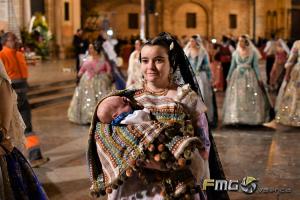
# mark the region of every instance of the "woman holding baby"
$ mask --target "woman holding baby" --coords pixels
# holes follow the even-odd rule
[[[148,109],[151,113],[151,117],[163,124],[173,123],[167,118],[172,115],[179,118],[181,117],[175,111],[179,103],[182,106],[193,127],[193,137],[197,137],[202,143],[202,149],[192,152],[191,164],[180,170],[162,168],[157,159],[151,160],[143,165],[142,177],[149,177],[145,180],[140,177],[140,172],[134,170],[130,173],[126,171],[127,178],[120,180],[125,183],[116,186],[112,184],[112,190],[107,187],[104,193],[101,189],[108,180],[110,172],[118,173],[118,160],[114,155],[106,156],[104,161],[95,154],[105,154],[105,145],[110,145],[97,142],[99,139],[99,123],[108,123],[97,119],[97,112],[95,112],[94,118],[91,126],[90,133],[88,156],[89,166],[92,183],[91,192],[102,194],[108,193],[108,200],[132,199],[229,199],[226,192],[203,191],[202,184],[203,179],[207,178],[216,179],[226,179],[217,154],[213,138],[209,130],[206,113],[206,107],[202,101],[201,94],[199,87],[187,58],[183,50],[175,39],[169,33],[161,33],[155,38],[145,43],[142,47],[140,57],[141,67],[144,79],[144,84],[143,89],[133,91],[117,92],[113,95],[127,95],[128,99],[135,101],[138,105]],[[178,174],[172,178],[183,177],[181,180],[184,184],[189,181],[184,180],[187,170],[191,172],[194,183],[198,188],[185,195],[177,197],[165,195],[166,190],[161,186],[160,181],[167,175]],[[123,117],[124,113],[118,112],[113,112],[112,119]],[[108,133],[102,130],[102,136],[107,135],[107,137],[118,137],[114,132]],[[117,163],[115,168],[106,168],[111,163]],[[115,130],[111,122],[106,130]],[[180,184],[177,184],[175,189],[180,188]],[[124,107],[127,102],[124,98]],[[122,149],[120,152],[126,151],[126,149]],[[132,110],[127,108],[126,112]],[[127,125],[121,125],[122,128]]]

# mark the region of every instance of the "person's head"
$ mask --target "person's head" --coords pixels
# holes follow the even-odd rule
[[[163,32],[153,39],[145,43],[142,47],[140,55],[140,59],[142,72],[145,80],[147,84],[150,83],[156,86],[161,87],[168,87],[170,83],[170,75],[175,72],[179,64],[178,62],[180,55],[184,60],[184,54],[182,49],[176,40],[170,34]]]
[[[6,32],[8,33],[4,33],[3,37],[2,35],[1,41],[2,45],[12,49],[16,49],[17,48],[18,40],[18,39],[15,34],[11,32]]]
[[[158,36],[151,40],[147,42],[143,45],[141,50],[139,59],[141,63],[141,67],[145,82],[147,84],[150,82],[156,86],[165,87],[169,87],[172,83],[179,84],[190,84],[191,88],[195,91],[200,94],[199,88],[197,83],[194,77],[192,69],[186,56],[182,48],[179,44],[175,38],[168,33],[162,31]]]
[[[143,43],[141,39],[137,39],[136,41],[135,39],[135,49],[136,51],[140,51]]]
[[[198,35],[193,35],[190,40],[190,47],[195,48],[199,48],[201,45],[201,37]]]
[[[274,40],[276,36],[275,33],[271,33],[271,39]]]
[[[238,43],[241,48],[244,48],[249,47],[250,43],[248,37],[245,35],[241,35],[239,38],[239,39]]]
[[[83,34],[83,30],[81,29],[77,29],[76,33],[79,37],[80,36]]]
[[[102,47],[100,43],[101,42],[96,42],[98,41],[91,43],[90,42],[88,49],[88,53],[93,56],[94,55],[100,54],[101,50],[102,52]]]
[[[226,43],[230,40],[229,39],[227,36],[223,35],[222,38],[222,42],[224,43]]]
[[[118,116],[123,113],[131,112],[132,110],[131,103],[129,99],[123,96],[112,96],[105,98],[99,105],[97,111],[97,116],[101,123],[110,123]]]

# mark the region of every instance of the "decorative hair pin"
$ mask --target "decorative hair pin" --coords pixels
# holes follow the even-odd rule
[[[172,41],[169,47],[170,52],[174,47],[174,45],[173,41]]]

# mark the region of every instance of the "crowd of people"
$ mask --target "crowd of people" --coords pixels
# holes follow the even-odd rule
[[[226,179],[211,130],[219,125],[216,92],[225,92],[222,115],[222,125],[261,125],[274,119],[278,123],[289,126],[300,127],[300,41],[295,41],[290,51],[284,40],[273,37],[266,44],[264,48],[255,46],[247,35],[240,35],[236,41],[224,35],[220,43],[206,41],[197,34],[180,40],[168,33],[163,32],[147,42],[136,38],[133,45],[127,44],[122,47],[117,45],[117,41],[101,33],[93,42],[84,36],[83,30],[79,29],[73,39],[76,59],[77,83],[67,114],[70,121],[79,124],[90,124],[88,155],[88,164],[92,183],[91,194],[96,196],[108,194],[108,200],[127,199],[230,199],[225,191],[203,190],[202,184],[205,178]],[[26,194],[29,199],[48,199],[31,168],[41,165],[50,160],[42,155],[39,143],[39,139],[32,128],[30,107],[27,99],[28,86],[27,82],[28,70],[24,56],[18,49],[18,39],[11,31],[1,36],[2,49],[0,53],[0,115],[0,167],[1,173],[7,175],[0,180],[5,184],[5,192],[0,193],[1,199],[16,198]],[[266,58],[266,83],[262,77],[259,65],[260,60]],[[272,101],[271,95],[277,96],[276,101]],[[123,51],[123,59],[117,57]],[[124,75],[124,65],[127,71]]]

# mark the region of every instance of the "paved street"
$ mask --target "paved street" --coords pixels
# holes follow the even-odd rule
[[[224,169],[228,180],[232,180],[241,179],[246,176],[252,176],[258,179],[258,183],[259,187],[279,188],[291,188],[292,193],[261,193],[257,192],[251,195],[247,195],[241,192],[230,192],[231,199],[235,200],[259,199],[278,200],[295,200],[300,199],[300,145],[298,144],[300,140],[300,129],[284,127],[271,123],[266,127],[220,127],[213,131],[213,133]],[[44,106],[37,108],[32,111],[33,117],[33,127],[40,137],[44,154],[50,158],[50,162],[40,168],[34,169],[38,176],[51,200],[65,200],[69,199],[80,200],[86,200],[90,199],[88,193],[90,184],[88,178],[88,173],[85,156],[86,152],[88,131],[88,126],[81,126],[70,123],[67,119],[66,113],[69,105],[69,101],[65,101],[58,103]],[[44,66],[43,70],[49,70],[45,75],[36,77],[34,82],[32,78],[30,84],[36,84],[44,81],[43,77],[49,81],[64,76],[63,79],[74,78],[74,72],[66,70],[63,73],[63,68],[72,64],[72,61],[65,61],[61,62],[56,62],[57,66],[52,69],[50,64]],[[220,114],[224,93],[217,93],[219,109]],[[39,66],[30,67],[30,74],[40,74],[36,71],[42,70]],[[51,76],[51,71],[54,71]]]

